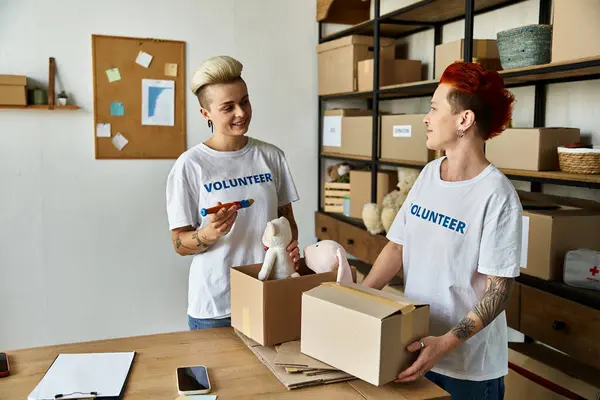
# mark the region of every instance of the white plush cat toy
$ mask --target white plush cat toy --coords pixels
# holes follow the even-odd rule
[[[261,269],[258,275],[258,280],[276,280],[300,276],[294,269],[294,264],[286,249],[293,239],[289,221],[284,216],[267,223],[267,226],[264,232],[262,240],[266,250],[265,258]]]
[[[324,273],[333,271],[337,269],[337,283],[353,283],[352,271],[347,260],[347,255],[345,249],[337,242],[330,240],[324,240],[309,246],[304,249],[304,256],[307,267],[316,273]]]

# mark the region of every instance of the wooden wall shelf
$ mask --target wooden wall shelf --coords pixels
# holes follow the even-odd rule
[[[76,110],[81,108],[76,105],[70,105],[62,106],[56,105],[52,108],[48,105],[34,105],[18,106],[4,105],[0,105],[0,109],[16,109],[39,110]]]

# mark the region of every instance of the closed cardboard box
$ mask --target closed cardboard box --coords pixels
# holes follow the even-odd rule
[[[257,277],[263,264],[235,267],[230,269],[231,314],[232,326],[248,337],[265,346],[273,345],[300,339],[301,305],[302,293],[315,287],[324,282],[337,280],[337,270],[329,273],[316,274],[306,267],[304,259],[300,259],[300,277],[278,280],[259,281]],[[356,269],[352,267],[354,279],[356,275]]]
[[[516,169],[535,171],[548,171],[559,170],[557,147],[580,140],[580,128],[508,128],[500,135],[491,139],[486,142],[486,158],[498,168]]]
[[[371,203],[371,171],[363,170],[354,170],[350,172],[350,217],[355,218],[362,219],[362,213],[365,204]],[[398,177],[397,172],[391,171],[377,171],[377,197],[376,195],[377,204],[382,204],[384,196],[393,190],[396,186],[398,182]]]
[[[22,106],[27,105],[27,95],[26,91],[27,79],[25,76],[13,75],[0,75],[0,105],[9,105]]]
[[[324,112],[323,129],[323,151],[337,154],[358,156],[371,157],[372,141],[372,114],[369,110],[349,109],[341,109],[337,110],[328,110]]]
[[[318,94],[322,95],[337,94],[355,92],[358,90],[358,62],[374,57],[373,49],[374,43],[373,37],[367,36],[353,35],[328,42],[319,44],[317,48],[318,58]],[[395,40],[388,38],[380,38],[380,59],[395,59]]]
[[[447,67],[454,62],[464,60],[464,39],[441,44],[435,47],[435,79],[439,79]],[[489,40],[473,39],[473,61],[477,61],[487,69],[493,70],[497,70],[501,69],[500,59],[496,40]]]
[[[429,329],[429,305],[413,303],[400,296],[354,284],[342,285],[334,283],[321,285],[302,294],[302,319],[301,352],[374,385],[380,386],[395,380],[400,372],[408,367],[415,361],[417,354],[408,352],[405,348],[412,342],[428,335]]]
[[[563,276],[565,255],[570,250],[585,248],[600,251],[600,211],[582,209],[574,207],[557,205],[557,209],[530,209],[523,212],[523,250],[520,273],[547,280],[556,281],[561,281]]]
[[[383,115],[381,127],[381,145],[380,158],[387,160],[411,161],[426,163],[434,159],[434,152],[428,149],[426,145],[427,138],[426,133],[426,126],[423,121],[425,114],[420,114],[416,115]]]
[[[600,37],[600,26],[597,21],[600,21],[600,1],[596,0],[554,0],[553,21],[552,62],[560,62],[583,58],[600,56],[600,41],[594,39]]]
[[[391,60],[381,59],[380,63],[379,86],[382,87],[419,81],[421,80],[421,61],[415,60]],[[374,59],[362,61],[358,63],[358,92],[373,91],[374,67]]]

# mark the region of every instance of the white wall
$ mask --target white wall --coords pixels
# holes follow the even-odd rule
[[[276,144],[286,152],[302,200],[295,206],[302,246],[313,241],[314,212],[316,208],[317,106],[315,46],[317,42],[314,1],[274,0],[144,0],[107,0],[100,2],[73,0],[0,0],[0,73],[26,75],[41,82],[47,82],[48,56],[56,57],[60,87],[68,91],[83,109],[73,112],[14,110],[0,110],[0,349],[8,349],[187,329],[186,311],[188,266],[191,260],[176,255],[172,250],[165,212],[164,183],[173,161],[94,161],[91,44],[91,33],[186,40],[187,78],[205,57],[226,53],[242,60],[254,110],[250,135]],[[188,90],[187,105],[188,146],[195,145],[210,135]],[[280,14],[276,19],[267,17],[266,11]]]

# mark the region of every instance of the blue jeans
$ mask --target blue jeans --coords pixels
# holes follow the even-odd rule
[[[188,315],[188,323],[190,330],[197,330],[215,328],[223,327],[227,327],[231,326],[231,318],[215,319],[197,319],[192,317]]]
[[[450,394],[452,400],[503,400],[505,389],[503,377],[485,381],[472,381],[456,379],[430,371],[424,376]]]

